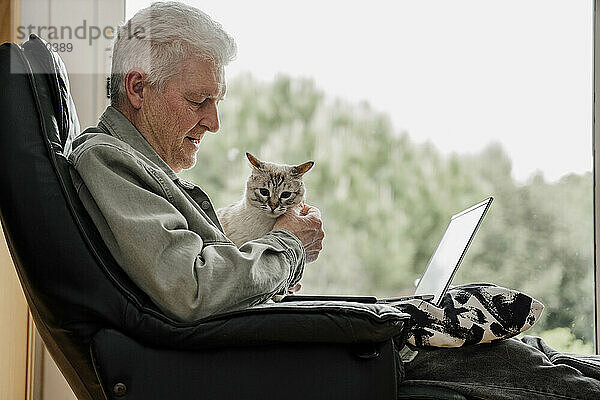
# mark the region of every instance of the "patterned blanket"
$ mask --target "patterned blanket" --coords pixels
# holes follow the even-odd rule
[[[479,283],[458,286],[450,289],[443,298],[439,308],[425,301],[414,299],[395,304],[397,308],[411,315],[412,319],[412,325],[409,332],[408,343],[422,347],[426,346],[439,347],[459,347],[465,345],[492,342],[496,340],[512,337],[530,328],[539,318],[544,307],[542,303],[527,295],[517,291],[490,284]]]

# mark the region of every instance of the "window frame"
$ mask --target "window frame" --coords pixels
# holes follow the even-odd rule
[[[595,306],[595,350],[596,354],[600,354],[600,339],[598,332],[600,325],[600,270],[598,262],[600,258],[600,174],[596,173],[600,170],[600,136],[600,100],[596,93],[600,94],[600,16],[598,12],[600,5],[600,0],[594,0],[593,19],[593,98],[592,148],[593,154],[594,208],[594,258],[595,280],[594,284],[595,290],[594,302]]]

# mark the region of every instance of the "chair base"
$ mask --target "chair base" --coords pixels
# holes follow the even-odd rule
[[[114,330],[101,330],[93,339],[91,349],[98,376],[105,390],[108,399],[134,399],[147,400],[168,398],[182,400],[203,398],[216,400],[241,398],[249,400],[262,400],[266,398],[283,398],[287,400],[330,399],[360,400],[367,399],[396,399],[397,383],[395,357],[395,351],[391,340],[379,345],[376,353],[369,354],[354,346],[338,344],[289,344],[189,351],[166,349],[156,349],[145,346]]]

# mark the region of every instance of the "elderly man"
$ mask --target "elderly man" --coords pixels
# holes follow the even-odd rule
[[[219,129],[218,104],[225,94],[224,67],[234,56],[236,49],[233,39],[205,14],[196,9],[176,3],[158,3],[137,13],[128,24],[120,29],[114,45],[111,95],[111,104],[103,114],[97,127],[89,129],[77,140],[70,158],[76,170],[73,178],[80,197],[114,257],[130,277],[168,315],[180,321],[193,321],[209,315],[247,307],[267,300],[276,294],[284,294],[300,280],[305,262],[314,261],[318,256],[324,236],[318,209],[306,206],[300,215],[289,213],[277,219],[273,232],[238,249],[224,234],[208,196],[198,187],[182,180],[175,174],[194,165],[199,144],[207,131],[215,132]]]
[[[223,68],[233,57],[236,51],[233,39],[205,14],[194,8],[177,3],[156,3],[138,12],[120,31],[114,45],[111,104],[100,118],[98,126],[87,130],[77,139],[70,160],[74,166],[73,179],[81,199],[114,257],[135,283],[167,314],[178,320],[191,321],[213,314],[247,307],[286,292],[300,280],[305,263],[316,259],[321,249],[323,230],[318,210],[307,206],[300,215],[285,214],[277,220],[274,229],[262,238],[249,242],[238,249],[224,234],[208,196],[198,187],[180,179],[176,173],[194,165],[199,144],[207,131],[215,132],[220,128],[217,107],[225,92]],[[455,349],[405,349],[401,352],[408,382],[444,386],[477,397],[501,399],[595,399],[600,391],[600,361],[590,358],[583,360],[555,354],[544,347],[543,342],[529,339],[530,345],[511,339],[492,344]]]

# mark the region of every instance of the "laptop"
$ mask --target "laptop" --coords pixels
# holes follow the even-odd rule
[[[444,234],[441,239],[416,287],[414,295],[410,296],[382,299],[370,296],[311,295],[289,295],[282,298],[281,302],[300,301],[347,301],[367,303],[387,303],[391,304],[412,299],[420,299],[438,306],[449,287],[476,233],[493,200],[492,196],[483,201],[468,208],[452,216]]]

